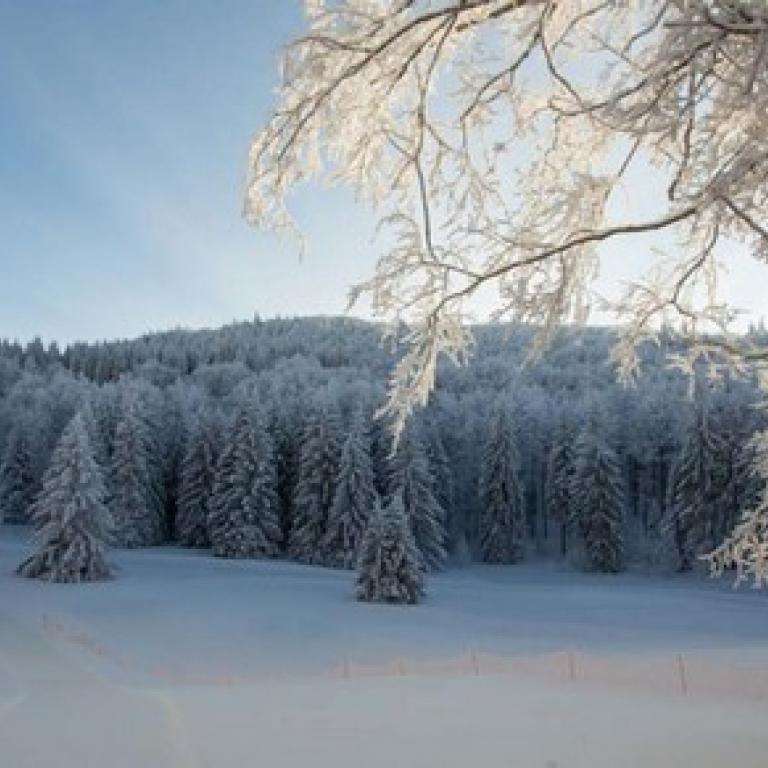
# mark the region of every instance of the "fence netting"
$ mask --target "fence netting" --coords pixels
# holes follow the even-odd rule
[[[214,685],[245,685],[282,677],[319,677],[348,680],[401,677],[514,676],[532,678],[548,682],[566,682],[618,687],[640,691],[652,691],[667,695],[709,696],[768,700],[768,665],[728,663],[694,654],[615,655],[586,653],[574,650],[526,654],[502,654],[470,649],[458,655],[432,658],[404,656],[379,662],[362,662],[347,656],[325,669],[284,669],[256,674],[229,672],[206,673],[168,664],[149,665],[95,639],[91,635],[67,622],[44,615],[42,619],[43,632],[50,637],[77,647],[86,653],[127,671],[133,671],[167,684]]]

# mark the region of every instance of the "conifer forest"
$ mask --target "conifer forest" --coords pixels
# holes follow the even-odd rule
[[[109,575],[107,549],[175,545],[208,550],[220,558],[279,558],[331,568],[360,569],[360,599],[417,602],[428,589],[429,573],[473,561],[511,566],[527,559],[553,559],[587,572],[704,570],[700,558],[719,544],[761,494],[751,437],[766,425],[759,390],[751,375],[685,376],[667,363],[676,341],[644,349],[641,377],[634,387],[618,383],[611,364],[612,331],[598,328],[563,331],[540,360],[524,362],[530,331],[503,325],[478,327],[471,365],[442,365],[430,404],[415,413],[395,445],[386,420],[377,415],[398,350],[382,340],[380,328],[356,319],[260,319],[214,330],[157,332],[132,341],[45,347],[38,339],[24,346],[6,341],[0,347],[0,507],[5,525],[29,523],[42,535],[41,551],[19,566],[20,574],[61,581],[102,579]]]

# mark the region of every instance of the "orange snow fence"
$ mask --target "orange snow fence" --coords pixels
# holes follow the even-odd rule
[[[664,656],[597,655],[568,650],[550,653],[505,655],[470,649],[458,656],[441,658],[413,658],[401,657],[381,662],[364,662],[346,658],[329,668],[307,672],[301,669],[266,672],[260,675],[240,675],[230,672],[207,673],[157,665],[149,667],[116,650],[99,643],[85,632],[66,625],[61,621],[42,615],[42,627],[45,634],[78,647],[83,651],[125,670],[141,674],[167,684],[229,686],[252,684],[282,677],[324,677],[329,679],[350,680],[403,677],[514,676],[538,679],[543,681],[616,687],[676,696],[709,696],[768,700],[768,665],[727,663],[691,654]]]

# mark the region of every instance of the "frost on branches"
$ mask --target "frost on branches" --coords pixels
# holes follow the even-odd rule
[[[58,582],[83,582],[109,578],[110,573],[106,560],[110,516],[104,501],[105,492],[100,468],[95,459],[83,417],[78,413],[64,431],[54,451],[52,459],[43,479],[43,487],[32,508],[32,518],[36,537],[40,542],[40,550],[18,566],[18,573],[24,576]]]
[[[425,402],[434,384],[438,356],[463,359],[470,341],[466,326],[470,300],[480,291],[497,296],[493,317],[535,325],[534,353],[547,345],[560,323],[583,320],[594,301],[590,290],[599,265],[598,244],[620,247],[630,238],[661,231],[676,244],[674,252],[659,254],[648,246],[647,271],[623,293],[603,299],[623,328],[615,353],[623,376],[636,373],[638,345],[655,339],[662,320],[684,332],[690,361],[715,351],[734,361],[768,361],[768,349],[743,347],[729,331],[734,312],[719,298],[720,256],[730,258],[733,242],[741,242],[756,260],[768,261],[768,130],[768,6],[764,0],[379,0],[305,0],[309,28],[283,54],[279,103],[251,146],[246,212],[253,224],[283,232],[298,231],[285,204],[292,187],[309,178],[349,186],[374,209],[387,236],[373,276],[350,291],[351,304],[366,293],[376,314],[404,332],[410,348],[395,369],[387,407],[399,432],[412,407]],[[639,218],[623,213],[622,197],[639,172],[658,185],[652,210]]]

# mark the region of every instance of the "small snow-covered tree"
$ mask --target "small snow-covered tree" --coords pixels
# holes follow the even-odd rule
[[[436,570],[443,566],[447,558],[446,545],[447,536],[445,512],[438,502],[434,492],[434,479],[432,475],[424,446],[415,425],[411,425],[399,441],[396,455],[393,460],[390,481],[390,494],[401,496],[407,518],[409,520],[416,545],[422,557],[424,567],[429,570]]]
[[[502,406],[496,409],[488,424],[487,435],[482,451],[482,459],[479,492],[481,506],[479,524],[479,555],[485,563],[516,563],[524,557],[525,526],[523,489],[519,475],[519,458],[512,426],[506,409]]]
[[[361,546],[357,566],[357,598],[362,601],[374,602],[417,603],[424,595],[424,580],[421,556],[415,544],[400,493],[395,493],[382,510],[377,497]]]
[[[18,568],[18,573],[24,576],[58,582],[73,582],[90,581],[109,578],[110,572],[106,558],[108,537],[111,520],[109,512],[104,502],[104,487],[100,468],[94,457],[87,429],[81,415],[77,413],[64,431],[53,453],[52,460],[43,478],[43,487],[32,507],[35,534],[40,543],[39,551],[23,562]]]
[[[139,413],[140,403],[131,396],[124,398],[119,419],[116,426],[109,475],[109,505],[114,521],[114,541],[119,546],[131,548],[156,544],[162,540],[163,527],[157,504],[153,503],[154,493],[144,432],[145,424]]]
[[[620,467],[616,456],[605,440],[605,436],[593,423],[585,428],[577,441],[575,451],[575,464],[572,487],[574,523],[583,541],[590,567],[602,572],[619,572],[623,566],[623,523],[624,491]]]
[[[188,431],[180,467],[179,489],[176,509],[175,532],[179,542],[185,546],[194,547],[206,547],[210,545],[209,526],[210,503],[221,439],[220,426],[216,417],[206,411],[196,416],[192,425]]]
[[[243,558],[273,557],[278,553],[282,537],[279,521],[279,502],[277,494],[277,474],[273,446],[264,418],[252,399],[241,406],[233,427],[225,442],[217,467],[210,504],[208,527],[213,553],[220,557]]]
[[[0,522],[13,523],[26,523],[29,519],[29,508],[34,496],[35,488],[34,474],[32,468],[32,459],[24,430],[24,424],[18,424],[12,431],[8,439],[2,462],[0,466]]]
[[[326,533],[322,543],[324,562],[329,565],[347,568],[355,568],[359,549],[367,523],[377,501],[377,493],[375,486],[365,421],[360,414],[354,420],[342,448],[339,471],[333,502],[329,511]]]
[[[322,544],[327,530],[329,513],[333,503],[340,462],[339,418],[333,403],[321,402],[308,410],[302,432],[297,481],[294,494],[294,517],[289,546],[289,556],[302,562],[319,564],[323,562]]]

